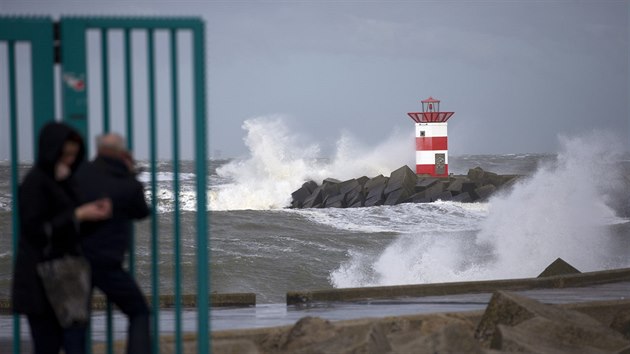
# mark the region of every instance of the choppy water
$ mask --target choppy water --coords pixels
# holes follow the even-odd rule
[[[286,209],[290,202],[290,194],[309,178],[319,182],[328,177],[343,179],[389,173],[404,164],[413,165],[413,154],[400,154],[409,144],[401,146],[400,139],[389,139],[371,149],[360,149],[348,138],[340,139],[336,152],[330,159],[318,159],[318,148],[311,146],[301,146],[278,120],[249,120],[245,125],[250,155],[241,159],[211,161],[207,174],[209,182],[211,268],[211,290],[219,292],[255,292],[259,303],[282,303],[287,291],[323,288],[402,284],[535,276],[559,256],[582,271],[629,267],[630,236],[627,156],[610,154],[612,140],[607,137],[576,137],[562,140],[558,155],[518,154],[450,157],[449,169],[456,174],[465,174],[469,168],[479,166],[494,173],[526,175],[510,192],[494,196],[488,203],[467,204],[443,202],[351,209],[319,209],[297,210]],[[160,163],[158,177],[158,203],[160,250],[160,294],[172,293],[172,222],[173,218],[172,167],[167,163]],[[181,165],[182,237],[182,262],[184,293],[193,293],[195,288],[195,172],[193,163],[185,162]],[[0,298],[9,296],[11,247],[9,164],[2,162],[0,169]],[[137,243],[138,269],[143,287],[149,289],[149,224],[145,221],[137,224]],[[145,172],[140,178],[146,182],[151,178]]]

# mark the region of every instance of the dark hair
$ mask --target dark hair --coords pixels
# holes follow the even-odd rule
[[[72,131],[68,136],[66,140],[66,141],[70,141],[80,144],[78,145],[83,145],[83,140],[79,134],[75,131]]]

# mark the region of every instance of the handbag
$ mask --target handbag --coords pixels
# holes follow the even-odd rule
[[[89,307],[91,288],[91,270],[89,262],[81,255],[74,255],[66,254],[61,257],[41,262],[37,264],[37,272],[42,281],[45,293],[61,326],[65,328],[76,326],[81,326],[87,324],[90,316]]]

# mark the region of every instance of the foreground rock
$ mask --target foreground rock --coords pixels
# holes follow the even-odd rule
[[[324,180],[320,186],[314,181],[305,182],[302,187],[292,193],[291,208],[317,208],[334,207],[338,208],[375,206],[384,205],[394,205],[402,203],[425,203],[440,200],[446,201],[469,202],[485,201],[498,190],[511,186],[519,177],[515,175],[500,175],[486,171],[479,167],[469,170],[467,176],[451,176],[443,178],[418,176],[406,165],[394,171],[387,177],[381,175],[371,178],[365,176],[345,181],[341,181],[331,178]]]
[[[630,353],[630,342],[621,333],[582,313],[552,305],[545,304],[516,294],[499,291],[494,294],[475,332],[475,337],[487,348],[509,352],[548,353]]]
[[[278,354],[299,353],[478,353],[630,353],[630,342],[626,336],[630,327],[629,312],[621,311],[611,319],[610,315],[592,317],[583,312],[560,305],[549,305],[517,294],[499,291],[495,292],[483,315],[479,312],[452,314],[440,314],[333,322],[315,317],[304,317],[294,325],[265,331],[245,331],[238,335],[213,337],[213,353],[274,353]],[[592,307],[602,313],[611,312],[594,303]]]

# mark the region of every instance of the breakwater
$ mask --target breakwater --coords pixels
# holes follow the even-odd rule
[[[502,175],[484,170],[480,167],[471,168],[466,175],[453,175],[443,178],[418,175],[405,165],[392,172],[389,177],[381,175],[371,178],[364,176],[343,181],[332,178],[326,178],[319,186],[314,180],[307,181],[298,189],[292,193],[291,208],[326,208],[330,207],[343,208],[366,207],[384,205],[394,205],[402,203],[424,203],[433,202],[437,200],[463,202],[473,202],[484,201],[497,191],[513,185],[518,179],[519,175]]]

